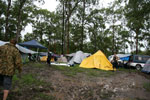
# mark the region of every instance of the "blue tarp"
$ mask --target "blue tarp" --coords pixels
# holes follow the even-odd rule
[[[132,55],[130,54],[117,54],[117,55],[120,59],[120,60],[124,61],[128,61],[130,56]],[[115,55],[112,55],[108,57],[109,61],[112,61],[113,60],[113,56]]]
[[[37,48],[44,49],[48,49],[42,45],[35,40],[30,40],[32,41],[28,41],[23,43],[19,43],[19,45],[27,47]]]
[[[131,56],[126,56],[128,57],[120,57],[120,60],[125,61],[129,61],[129,57]]]

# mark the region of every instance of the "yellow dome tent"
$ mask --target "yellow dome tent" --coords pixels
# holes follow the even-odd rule
[[[87,58],[86,58],[81,62],[80,67],[87,68],[96,68],[104,70],[113,70],[113,66],[106,57],[103,53],[103,52],[99,50],[100,51],[98,51],[94,54]]]

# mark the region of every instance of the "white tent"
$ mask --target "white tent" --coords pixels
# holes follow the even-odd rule
[[[67,58],[62,55],[61,54],[60,58],[58,58],[57,62],[62,62],[67,63]]]
[[[9,42],[5,42],[0,40],[0,46],[4,45],[5,44]]]
[[[150,73],[150,59],[148,60],[147,61],[142,70],[142,72],[149,73]]]
[[[32,54],[38,53],[36,52],[31,50],[23,47],[17,44],[16,45],[16,46],[19,50],[21,52],[27,54],[31,53]],[[5,44],[10,42],[5,42],[0,40],[0,46],[1,46]]]
[[[83,60],[84,59],[90,55],[89,53],[83,53],[82,51],[78,51],[73,55],[72,59],[67,63],[70,65],[74,65],[74,63],[80,64]]]
[[[28,53],[33,54],[38,53],[36,52],[31,50],[23,47],[17,44],[16,43],[16,47],[23,53],[30,54]]]

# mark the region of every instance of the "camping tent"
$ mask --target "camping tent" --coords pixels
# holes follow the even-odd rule
[[[43,49],[48,49],[42,45],[35,40],[30,40],[32,41],[28,41],[23,43],[19,43],[19,45],[26,47],[38,48]]]
[[[67,58],[65,56],[61,55],[59,59],[58,57],[58,60],[56,61],[61,62],[67,63]]]
[[[96,68],[104,70],[113,70],[113,66],[112,65],[103,53],[103,52],[99,50],[99,51],[96,52],[96,53],[85,59],[84,59],[80,65],[80,67],[87,68]]]
[[[142,72],[149,73],[150,73],[150,59],[148,60],[147,61],[142,70]]]
[[[16,47],[20,50],[19,51],[26,54],[30,54],[28,53],[34,54],[38,52],[36,52],[31,50],[23,47],[17,44],[16,43]],[[0,40],[0,46],[5,44],[10,42],[5,42]]]
[[[83,60],[84,59],[91,54],[86,53],[81,52],[83,51],[77,51],[73,56],[69,62],[67,63],[70,65],[74,65],[74,63],[80,64]]]

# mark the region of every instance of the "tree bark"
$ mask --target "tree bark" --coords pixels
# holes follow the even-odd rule
[[[69,0],[68,5],[68,11],[69,9],[68,13],[69,12],[68,16],[69,14],[67,21],[67,54],[69,54],[69,50],[70,46],[69,47],[70,34],[70,22],[71,12],[72,14],[71,9],[71,5],[70,7],[71,3]]]
[[[81,49],[83,52],[83,41],[84,31],[84,27],[85,15],[85,0],[83,0],[83,10],[82,23],[82,27],[81,40]]]
[[[65,28],[65,21],[64,23],[65,19],[65,14],[64,16],[65,9],[65,5],[63,0],[63,14],[62,27],[62,53],[64,56],[64,40]]]
[[[5,40],[8,41],[8,36],[10,33],[9,34],[9,29],[8,25],[10,12],[11,2],[11,0],[7,0],[8,2],[8,4],[6,14],[6,20],[5,33]]]
[[[139,32],[139,28],[137,28],[136,31],[136,54],[138,54],[138,45],[139,43],[138,42],[139,38],[138,40]]]
[[[112,50],[112,54],[116,53],[115,52],[115,39],[114,26],[114,18],[113,21],[113,40],[112,47],[113,45]]]
[[[20,2],[18,13],[18,17],[17,28],[16,39],[18,43],[20,32],[21,32],[21,28],[19,27],[21,27],[20,22],[21,24],[21,19],[22,13],[21,13],[23,6],[26,1],[27,0],[22,0],[18,1]]]

